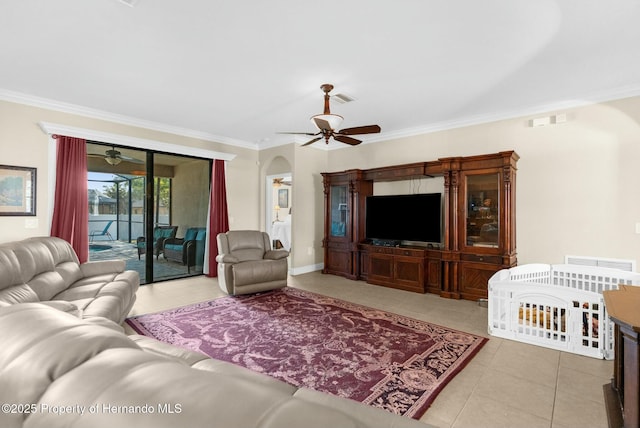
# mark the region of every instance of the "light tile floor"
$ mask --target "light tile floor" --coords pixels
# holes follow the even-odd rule
[[[445,299],[432,294],[419,294],[392,289],[315,272],[289,277],[289,286],[307,290],[489,337],[489,341],[471,361],[442,391],[421,420],[439,427],[503,427],[507,428],[524,427],[530,428],[607,427],[607,421],[602,386],[610,381],[613,368],[612,362],[567,353],[487,336],[487,309],[479,306],[475,302]],[[131,316],[163,310],[223,296],[216,279],[200,277],[174,280],[141,287]]]

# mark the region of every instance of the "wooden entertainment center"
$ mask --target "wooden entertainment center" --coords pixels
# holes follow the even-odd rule
[[[515,184],[518,156],[513,150],[498,153],[475,156],[441,158],[437,160],[362,170],[358,169],[322,174],[325,200],[324,249],[324,273],[339,275],[356,280],[365,280],[369,283],[423,293],[428,292],[449,298],[476,300],[487,297],[487,281],[496,271],[517,265],[515,214]],[[373,182],[422,179],[431,177],[444,177],[442,228],[442,242],[425,246],[393,246],[375,245],[365,240],[366,198],[373,195]]]

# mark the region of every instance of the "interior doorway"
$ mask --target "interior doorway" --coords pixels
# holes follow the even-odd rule
[[[274,174],[266,176],[265,203],[265,231],[270,235],[272,242],[273,248],[283,248],[291,252],[291,221],[293,194],[292,174],[288,172],[286,173]]]

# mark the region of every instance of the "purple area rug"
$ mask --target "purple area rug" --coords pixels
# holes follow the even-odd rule
[[[167,311],[130,318],[126,321],[139,333],[274,377],[296,386],[305,387],[351,399],[416,419],[424,413],[439,392],[465,365],[486,342],[486,338],[306,291],[288,288],[256,295],[220,298]]]

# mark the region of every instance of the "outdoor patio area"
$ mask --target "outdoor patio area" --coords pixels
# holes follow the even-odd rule
[[[135,270],[139,272],[141,285],[146,283],[145,270],[145,256],[141,255],[141,260],[138,260],[138,252],[135,244],[116,240],[102,240],[90,242],[89,255],[89,261],[120,259],[126,260],[126,269],[131,270]],[[153,258],[154,281],[158,281],[202,274],[202,266],[192,267],[189,274],[186,266],[181,264],[165,260],[161,254],[158,259]]]

